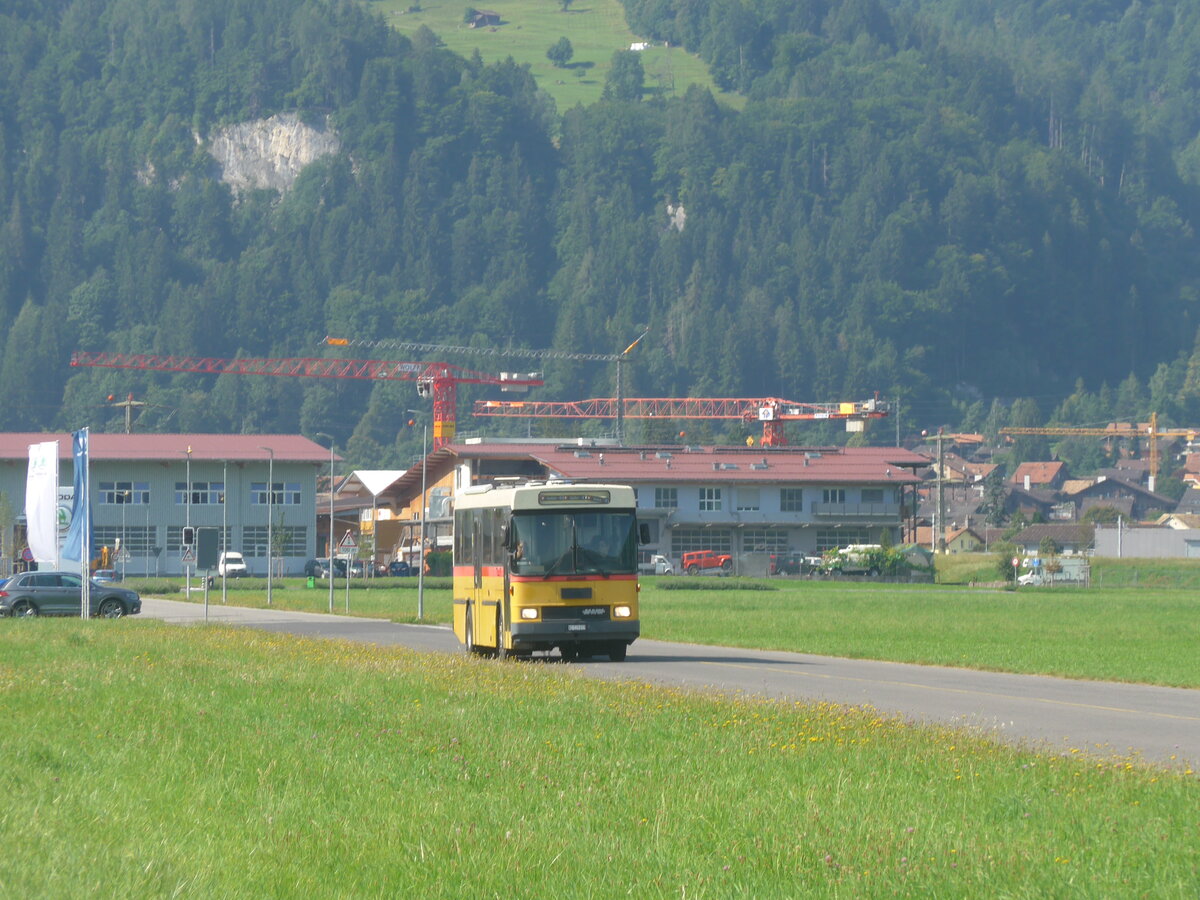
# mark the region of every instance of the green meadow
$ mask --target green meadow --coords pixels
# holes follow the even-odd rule
[[[1080,678],[1200,688],[1198,604],[1194,591],[1162,588],[1024,588],[1018,591],[950,585],[907,585],[791,579],[644,578],[641,593],[642,635],[653,639]],[[335,584],[333,611],[405,622],[417,622],[417,591],[414,579],[382,579],[369,589],[359,580],[347,594],[343,581]],[[272,594],[277,607],[312,612],[328,612],[327,581],[310,590],[290,579]],[[451,619],[449,582],[432,578],[424,594],[424,622],[447,625]],[[229,592],[229,603],[246,606],[265,606],[265,590],[250,584]],[[220,604],[219,588],[210,593],[210,603]]]
[[[1,837],[0,894],[10,897],[875,897],[1195,897],[1200,878],[1200,786],[1193,774],[1163,772],[1127,760],[1038,755],[991,743],[958,730],[908,726],[867,709],[713,696],[646,685],[587,679],[572,666],[523,664],[291,637],[245,629],[170,626],[150,620],[0,620]]]
[[[553,98],[560,113],[579,104],[589,105],[600,98],[614,51],[628,49],[632,43],[645,40],[629,31],[621,4],[615,0],[573,0],[565,12],[556,0],[503,0],[480,5],[442,0],[413,4],[400,0],[374,0],[367,5],[382,15],[396,30],[410,36],[423,25],[435,32],[448,48],[467,58],[477,49],[487,64],[509,58],[528,65],[539,87]],[[681,49],[659,45],[641,51],[647,97],[682,95],[692,83],[709,88],[727,104],[740,105],[739,97],[720,93],[713,84],[705,63]],[[501,16],[501,25],[495,28],[470,28],[463,20],[467,7],[497,11]],[[552,66],[545,52],[564,35],[571,43],[575,54],[564,68]]]

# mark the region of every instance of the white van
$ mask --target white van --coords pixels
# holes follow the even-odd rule
[[[221,554],[217,569],[219,575],[234,578],[245,576],[249,573],[242,554],[235,551],[229,551]]]

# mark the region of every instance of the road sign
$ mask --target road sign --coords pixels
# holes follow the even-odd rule
[[[357,550],[358,544],[352,532],[347,530],[344,536],[339,543],[338,548],[343,551],[352,551]]]
[[[117,554],[116,558],[116,562],[127,563],[131,561],[131,554],[126,546],[122,546]]]
[[[191,563],[195,561],[194,551],[192,546],[185,546],[181,556],[181,560],[186,563]]]

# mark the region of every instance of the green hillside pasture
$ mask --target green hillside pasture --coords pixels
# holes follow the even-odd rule
[[[1149,769],[1128,760],[1034,755],[952,730],[907,726],[869,710],[724,698],[583,678],[567,666],[511,663],[295,638],[243,629],[174,627],[148,621],[9,620],[0,649],[3,855],[0,860],[0,893],[9,897],[560,897],[1141,896],[1193,898],[1200,873],[1200,785],[1194,776]]]
[[[412,5],[402,0],[382,0],[368,4],[398,30],[410,37],[422,24],[432,29],[452,51],[468,58],[477,47],[485,63],[497,62],[511,56],[519,63],[528,63],[539,87],[553,97],[560,113],[578,104],[588,105],[600,98],[613,53],[643,39],[632,34],[625,21],[623,7],[615,0],[576,0],[566,13],[555,0],[504,0],[480,5],[443,0],[421,3],[419,11],[407,12]],[[741,97],[719,93],[702,61],[680,49],[658,45],[641,52],[645,74],[646,96],[683,94],[693,82],[711,90],[729,105],[741,105]],[[472,29],[463,23],[464,11],[471,6],[497,11],[503,23],[496,29]],[[546,51],[564,35],[570,40],[575,54],[565,68],[555,68],[546,57]]]
[[[672,580],[651,578],[641,583],[642,636],[654,639],[1034,674],[1200,688],[1200,662],[1195,651],[1200,600],[1191,592],[1113,589],[1025,588],[1018,591],[926,585],[903,585],[776,579],[768,582],[745,580],[749,589],[737,590],[738,579],[716,579],[722,590],[661,590],[656,586]],[[356,587],[349,594],[350,614],[416,623],[417,593],[413,579],[403,579],[402,586]],[[328,611],[328,590],[324,581],[314,590],[293,579],[273,594],[276,608],[313,612]],[[445,625],[451,621],[451,594],[447,580],[435,578],[426,584],[423,622]],[[265,591],[230,591],[229,602],[240,606],[265,607]],[[346,593],[341,582],[334,591],[334,612],[345,613]],[[219,587],[210,594],[210,604],[220,604]],[[193,591],[193,602],[202,602],[202,594]]]

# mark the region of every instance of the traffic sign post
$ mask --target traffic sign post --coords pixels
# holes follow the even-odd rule
[[[352,573],[352,562],[357,550],[358,546],[356,539],[351,531],[347,530],[345,534],[339,543],[338,547],[340,551],[347,553],[350,557],[346,562],[346,584],[345,607],[347,613],[349,613],[350,584]]]

